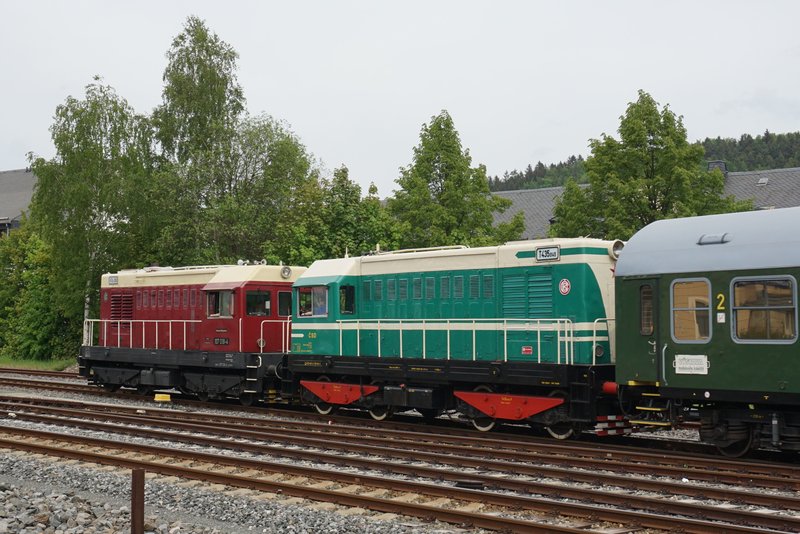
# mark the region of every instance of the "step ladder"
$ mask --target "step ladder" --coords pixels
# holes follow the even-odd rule
[[[257,354],[249,354],[247,356],[245,376],[245,383],[243,392],[250,394],[257,394],[259,386],[259,370],[261,366],[261,357]]]
[[[636,414],[635,418],[631,419],[630,423],[634,425],[656,427],[664,429],[673,427],[672,406],[671,399],[661,397],[659,393],[643,393],[641,398],[635,408]]]

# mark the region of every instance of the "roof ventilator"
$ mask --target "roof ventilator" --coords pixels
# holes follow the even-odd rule
[[[698,245],[705,245],[724,244],[731,241],[732,237],[729,233],[723,233],[719,234],[705,234],[701,235],[697,242]]]

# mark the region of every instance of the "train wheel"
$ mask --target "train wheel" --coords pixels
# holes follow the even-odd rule
[[[480,413],[471,419],[471,422],[474,428],[482,432],[487,432],[493,430],[497,423],[496,419],[482,413]],[[484,392],[493,393],[493,389],[488,385],[479,385],[472,391],[479,392]]]
[[[314,404],[314,406],[317,412],[321,415],[330,415],[335,409],[335,405],[321,401]],[[317,381],[324,382],[330,382],[330,378],[324,375],[317,378]]]
[[[562,421],[544,427],[547,433],[552,437],[559,440],[567,439],[575,435],[575,429],[572,422],[566,421]],[[567,398],[567,392],[560,390],[554,390],[547,396],[552,397],[556,397]]]
[[[568,422],[561,422],[549,426],[545,426],[545,429],[550,436],[556,439],[563,440],[572,437],[575,433],[572,423]]]
[[[198,400],[202,402],[206,402],[209,400],[210,396],[208,392],[209,391],[199,391],[194,394],[197,396]]]
[[[104,390],[110,393],[114,393],[120,389],[120,386],[117,384],[103,384],[102,386]]]
[[[734,458],[738,458],[744,456],[753,448],[754,438],[754,434],[751,428],[747,425],[732,425],[729,429],[729,435],[732,434],[743,437],[724,446],[716,445],[717,450],[724,456]]]
[[[369,413],[372,418],[377,421],[382,421],[386,419],[391,415],[392,411],[390,407],[385,405],[378,405],[380,406],[375,406],[369,409]]]
[[[145,396],[149,395],[153,393],[153,388],[148,386],[139,385],[136,389],[136,392],[138,395]]]
[[[251,393],[242,393],[239,397],[239,401],[242,406],[249,407],[254,403],[255,399],[255,395]]]

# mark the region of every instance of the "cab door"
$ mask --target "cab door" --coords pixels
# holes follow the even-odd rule
[[[622,288],[617,300],[617,319],[621,325],[632,325],[632,327],[618,333],[617,370],[617,381],[622,382],[656,382],[661,379],[660,328],[659,280],[655,278],[629,279],[618,281]]]

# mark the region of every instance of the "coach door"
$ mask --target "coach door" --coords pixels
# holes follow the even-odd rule
[[[617,319],[621,325],[631,325],[630,329],[618,332],[618,351],[617,356],[618,376],[626,381],[645,382],[657,382],[660,378],[660,332],[658,279],[627,279],[617,282],[623,284],[623,293],[618,305]]]

